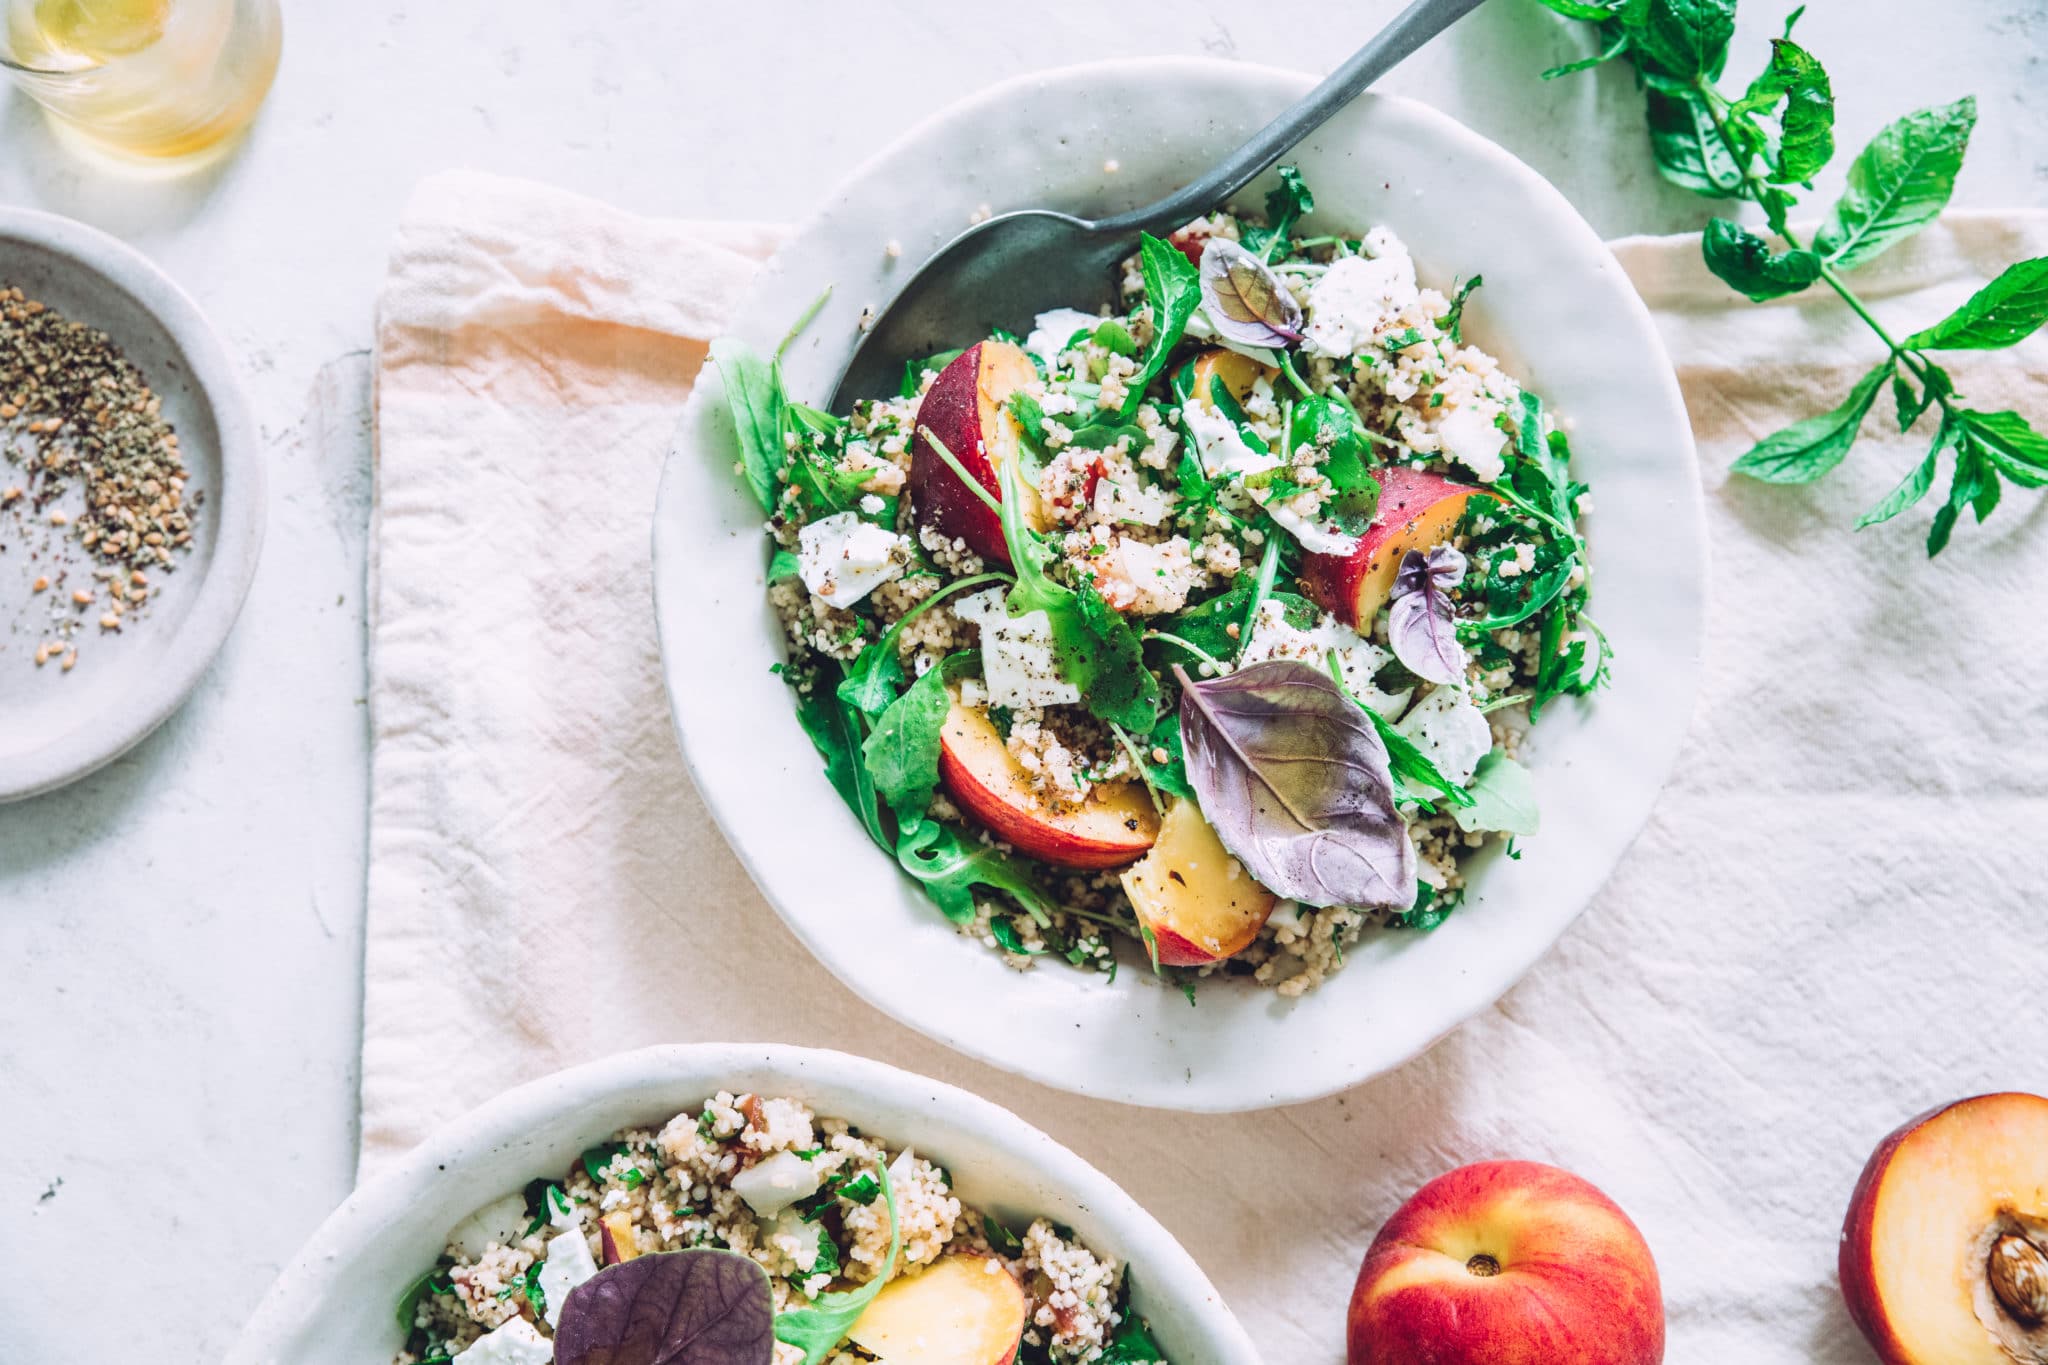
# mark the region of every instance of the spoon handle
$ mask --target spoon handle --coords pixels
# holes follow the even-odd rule
[[[1202,177],[1155,203],[1090,224],[1095,233],[1119,235],[1176,228],[1222,204],[1379,78],[1485,0],[1415,0],[1325,80]]]

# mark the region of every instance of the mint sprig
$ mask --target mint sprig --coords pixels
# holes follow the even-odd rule
[[[1934,222],[1949,201],[1978,115],[1974,97],[1905,115],[1882,130],[1850,163],[1846,188],[1809,244],[1798,240],[1786,223],[1802,189],[1834,158],[1834,92],[1821,61],[1790,38],[1803,7],[1792,12],[1766,66],[1735,99],[1719,89],[1736,23],[1737,0],[1538,0],[1550,10],[1597,28],[1597,55],[1544,73],[1548,79],[1616,60],[1628,61],[1645,90],[1651,151],[1664,178],[1708,198],[1746,200],[1758,205],[1775,242],[1731,220],[1716,217],[1703,232],[1704,263],[1729,286],[1757,303],[1796,294],[1820,283],[1836,294],[1883,344],[1884,355],[1835,409],[1770,434],[1735,462],[1733,473],[1766,483],[1805,484],[1823,477],[1845,459],[1881,389],[1889,385],[1901,432],[1910,431],[1932,409],[1939,419],[1927,454],[1885,498],[1857,521],[1857,529],[1889,521],[1931,495],[1947,460],[1951,479],[1926,541],[1930,557],[1941,552],[1966,511],[1981,523],[1996,508],[2004,482],[2027,488],[2048,486],[2048,441],[2018,413],[1973,410],[1929,352],[2008,348],[2048,323],[2048,257],[2012,265],[1948,317],[1897,340],[1844,278]]]

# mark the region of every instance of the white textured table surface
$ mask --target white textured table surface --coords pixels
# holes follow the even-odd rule
[[[286,62],[262,125],[237,159],[188,181],[119,180],[69,157],[20,98],[0,102],[0,201],[67,213],[118,234],[158,260],[199,299],[239,358],[272,463],[270,543],[238,632],[192,702],[154,738],[109,770],[58,794],[0,811],[0,1360],[15,1363],[217,1359],[278,1267],[347,1189],[353,1167],[365,782],[363,563],[369,480],[366,433],[347,462],[319,432],[367,419],[364,356],[385,246],[407,187],[424,172],[462,164],[548,179],[652,214],[799,218],[840,174],[920,116],[1003,75],[1092,57],[1201,52],[1321,70],[1397,6],[1180,4],[1112,22],[1097,2],[1034,5],[1028,31],[928,0],[889,5],[676,6],[653,0],[440,0],[409,7],[400,0],[287,1]],[[1937,8],[1907,0],[1820,0],[1800,35],[1832,68],[1848,147],[1898,112],[1975,91],[1984,113],[1957,201],[1969,205],[2048,204],[2045,0],[1978,0]],[[1656,181],[1643,144],[1638,99],[1621,71],[1542,86],[1535,73],[1578,54],[1582,39],[1524,0],[1498,0],[1387,83],[1446,109],[1546,172],[1605,234],[1697,227],[1707,206]],[[1784,6],[1749,0],[1735,70],[1750,70]],[[106,1311],[107,1260],[119,1244],[124,1307]]]

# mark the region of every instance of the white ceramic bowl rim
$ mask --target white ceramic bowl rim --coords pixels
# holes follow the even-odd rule
[[[266,519],[265,472],[243,391],[229,357],[195,302],[153,262],[113,236],[61,216],[34,210],[0,207],[0,238],[25,241],[103,278],[160,323],[187,363],[196,395],[209,407],[218,439],[219,487],[208,489],[218,519],[202,584],[164,648],[118,692],[119,705],[104,708],[91,723],[75,725],[0,765],[0,803],[36,795],[91,773],[142,741],[178,709],[219,651],[241,609],[257,568]]]
[[[772,1072],[798,1089],[806,1076],[859,1095],[876,1110],[927,1113],[1037,1174],[1115,1230],[1159,1317],[1159,1304],[1171,1304],[1181,1317],[1198,1319],[1190,1333],[1217,1362],[1257,1365],[1257,1351],[1193,1258],[1158,1222],[1107,1176],[1037,1128],[1001,1107],[964,1090],[881,1062],[831,1050],[774,1044],[701,1043],[652,1046],[574,1067],[511,1089],[440,1129],[348,1197],[321,1225],[268,1291],[228,1357],[228,1365],[282,1365],[285,1350],[325,1306],[323,1295],[362,1293],[348,1284],[346,1272],[440,1184],[460,1178],[465,1164],[523,1136],[561,1125],[582,1108],[626,1091],[673,1083],[677,1105],[699,1102],[721,1086],[717,1078]],[[920,1134],[866,1119],[862,1113],[842,1109],[832,1113],[894,1144],[916,1145]],[[370,1305],[381,1319],[391,1303]]]
[[[1614,365],[1610,408],[1627,408],[1642,430],[1602,429],[1621,472],[1592,475],[1603,507],[1623,474],[1656,498],[1656,548],[1645,553],[1643,525],[1620,528],[1612,516],[1591,528],[1596,563],[1604,545],[1632,539],[1626,593],[1663,595],[1656,637],[1629,640],[1616,689],[1594,699],[1592,711],[1608,716],[1600,762],[1538,771],[1538,782],[1568,787],[1587,828],[1528,841],[1522,864],[1426,938],[1404,935],[1404,953],[1460,947],[1456,964],[1433,955],[1424,999],[1384,1005],[1367,1027],[1362,1003],[1322,1012],[1320,1002],[1388,988],[1356,961],[1306,1000],[1290,1004],[1236,981],[1223,988],[1260,996],[1262,1004],[1230,1002],[1229,1026],[1261,1030],[1259,1044],[1207,1076],[1185,1047],[1159,1041],[1171,1027],[1162,1008],[1119,1031],[1101,1023],[1076,994],[1026,973],[1013,989],[969,962],[977,947],[958,941],[959,967],[924,951],[914,966],[862,947],[848,921],[878,876],[905,881],[864,840],[840,807],[846,831],[818,831],[804,858],[786,857],[792,808],[810,800],[802,791],[762,793],[716,730],[737,728],[724,678],[709,678],[698,641],[704,626],[734,628],[743,617],[722,604],[703,605],[706,561],[736,572],[735,554],[702,542],[736,533],[736,520],[706,530],[701,504],[720,495],[702,471],[704,432],[721,427],[719,379],[707,368],[686,407],[664,476],[654,530],[657,613],[673,710],[686,760],[710,811],[762,890],[807,948],[868,1003],[951,1047],[1044,1084],[1127,1102],[1201,1111],[1239,1110],[1297,1102],[1336,1092],[1404,1063],[1498,998],[1544,954],[1602,884],[1642,826],[1675,758],[1692,710],[1704,637],[1705,529],[1690,432],[1676,380],[1651,317],[1608,250],[1553,186],[1505,151],[1424,104],[1368,93],[1326,132],[1355,112],[1377,132],[1409,134],[1477,170],[1457,191],[1480,189],[1527,218],[1491,234],[1537,243],[1552,253],[1534,290],[1553,303],[1568,278],[1608,328],[1589,348]],[[850,176],[763,270],[734,328],[765,351],[830,278],[836,289],[788,359],[800,396],[838,372],[834,364],[801,354],[810,347],[841,356],[869,278],[843,288],[853,249],[828,235],[876,226],[874,179],[904,172],[906,155],[950,153],[955,175],[1012,100],[1044,113],[1057,93],[1082,102],[1101,89],[1272,96],[1272,108],[1311,84],[1301,73],[1207,59],[1165,58],[1100,62],[1017,76],[929,117]],[[958,999],[928,999],[933,972],[969,976],[1022,1023],[1009,1029],[977,1027]],[[1559,370],[1584,385],[1587,360],[1546,354],[1543,367],[1509,366],[1550,396]],[[1482,901],[1520,889],[1536,904],[1482,916]],[[815,870],[843,855],[871,860],[874,870],[843,868],[835,882]],[[1514,284],[1489,268],[1482,315]],[[1154,1048],[1168,1065],[1130,1066],[1136,1045]],[[885,919],[865,928],[872,935],[919,931]],[[896,200],[915,199],[920,183],[887,186]],[[792,780],[829,794],[818,773]],[[1596,585],[1595,615],[1616,584]],[[1538,739],[1559,733],[1559,721],[1545,717]],[[823,265],[802,259],[807,248],[826,252]],[[1555,827],[1568,824],[1544,793]],[[907,261],[926,248],[905,238]],[[1124,181],[1140,162],[1126,154]]]

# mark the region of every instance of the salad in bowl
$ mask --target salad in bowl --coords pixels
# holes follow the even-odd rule
[[[1484,306],[1476,275],[1445,291],[1422,286],[1407,245],[1383,226],[1355,235],[1305,230],[1311,187],[1289,166],[1259,215],[1216,212],[1163,239],[1147,235],[1122,270],[1115,306],[1042,313],[1031,329],[910,362],[898,392],[860,400],[840,418],[785,393],[778,359],[726,340],[712,346],[739,439],[733,465],[766,518],[769,602],[787,640],[781,678],[833,784],[877,846],[923,885],[938,913],[1021,968],[1047,957],[1114,974],[1120,950],[1187,987],[1220,972],[1296,997],[1326,980],[1365,930],[1429,931],[1458,906],[1470,856],[1538,831],[1533,782],[1518,757],[1524,734],[1559,697],[1589,694],[1608,680],[1610,649],[1588,611],[1592,563],[1580,522],[1591,504],[1564,431],[1537,396],[1463,335],[1465,310]]]

